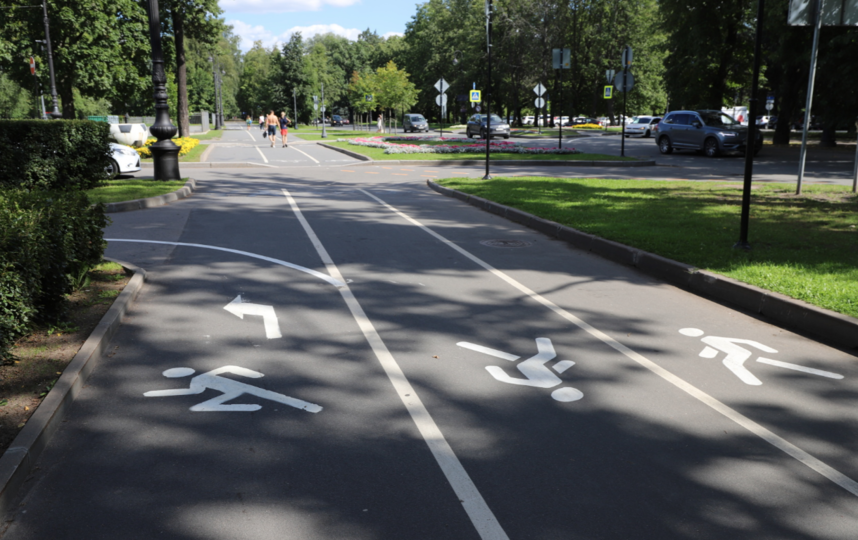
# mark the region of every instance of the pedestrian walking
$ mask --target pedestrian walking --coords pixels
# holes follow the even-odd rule
[[[250,131],[252,124],[252,117],[248,114],[246,119],[247,129],[249,131]]]
[[[382,134],[383,130],[383,114],[379,112],[377,123],[377,132]]]
[[[288,147],[287,141],[288,135],[288,127],[290,120],[286,116],[285,110],[284,112],[281,112],[281,116],[279,120],[280,124],[280,131],[282,139],[282,147]]]
[[[275,141],[277,130],[279,124],[279,120],[274,111],[270,110],[269,115],[265,118],[265,122],[267,129],[268,137],[271,143],[271,147],[275,147]]]
[[[260,131],[265,131],[265,117],[264,115],[260,115],[259,118]]]

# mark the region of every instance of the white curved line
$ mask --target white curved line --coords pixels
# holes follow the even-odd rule
[[[284,261],[244,251],[206,245],[190,243],[172,242],[148,240],[120,239],[111,239],[105,238],[106,241],[111,242],[146,243],[191,247],[195,247],[232,253],[246,256],[270,262],[297,270],[308,274],[323,280],[338,288],[346,286],[343,282],[323,273],[298,265]]]

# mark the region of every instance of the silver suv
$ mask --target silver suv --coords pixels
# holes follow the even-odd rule
[[[706,156],[715,157],[722,153],[745,153],[748,127],[740,125],[736,120],[721,111],[713,110],[699,110],[697,111],[674,111],[666,114],[658,125],[657,145],[662,154],[669,154],[676,150],[687,149],[704,152]],[[754,155],[758,153],[762,146],[762,134],[755,129]]]
[[[428,132],[429,128],[427,120],[421,114],[405,114],[403,117],[403,132],[410,132],[423,131]]]

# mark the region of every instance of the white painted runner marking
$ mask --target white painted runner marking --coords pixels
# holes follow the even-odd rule
[[[316,163],[319,164],[320,162],[308,154],[304,152],[298,148],[293,148],[293,149],[306,156]]]
[[[479,345],[467,342],[458,342],[457,346],[506,360],[511,361],[517,360],[521,357]]]
[[[220,373],[228,373],[251,378],[262,378],[264,374],[238,366],[226,366],[198,375],[190,380],[189,388],[169,389],[144,392],[144,397],[160,397],[190,395],[200,394],[208,389],[219,390],[222,394],[191,407],[190,410],[196,412],[251,412],[263,408],[258,404],[224,404],[226,402],[247,394],[270,400],[313,413],[323,410],[321,406],[250,385],[230,379],[219,377]],[[180,367],[166,370],[162,373],[167,378],[180,378],[194,374],[195,370],[191,368]]]
[[[774,366],[797,371],[833,379],[844,379],[843,375],[831,372],[816,369],[791,363],[760,357],[756,359],[758,362]]]
[[[269,306],[243,302],[240,294],[223,308],[243,320],[245,315],[262,316],[267,339],[277,339],[282,337],[279,327],[278,319],[274,310],[273,306]]]
[[[261,150],[259,146],[255,146],[255,148],[262,158],[267,165],[268,162],[268,160],[265,156]]]
[[[451,486],[458,497],[481,538],[485,540],[508,540],[508,536],[502,528],[449,444],[392,355],[348,286],[344,285],[338,288],[344,300],[398,395]],[[306,219],[290,193],[283,188],[284,194],[331,276],[342,282],[342,275]]]
[[[391,211],[429,234],[529,297],[633,361],[652,372],[684,392],[803,464],[852,494],[858,497],[858,482],[847,476],[759,424],[704,392],[640,354],[636,352],[525,286],[404,213],[363,189],[358,190]]]
[[[111,242],[145,243],[202,248],[232,253],[267,261],[276,264],[294,269],[308,274],[323,280],[338,288],[346,285],[343,282],[320,272],[308,268],[284,261],[252,253],[238,250],[207,245],[188,243],[146,240],[130,239],[115,239],[105,238],[106,241]]]
[[[252,135],[250,130],[245,130],[245,134],[246,132],[250,138],[255,142],[256,142],[256,140],[254,136]]]

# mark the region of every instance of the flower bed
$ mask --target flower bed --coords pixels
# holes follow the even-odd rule
[[[198,145],[200,140],[188,137],[179,137],[171,140],[180,147],[179,156],[183,156],[189,153],[192,149]],[[151,158],[152,156],[151,150],[147,148],[158,140],[155,138],[148,138],[143,147],[135,148],[141,158]]]
[[[457,145],[431,145],[399,144],[387,142],[391,140],[399,140],[403,138],[370,137],[370,138],[338,139],[338,142],[347,142],[352,145],[384,149],[384,154],[418,154],[425,153],[448,154],[477,154],[484,153],[486,149],[485,143],[473,143]],[[505,141],[501,142],[491,141],[489,148],[490,153],[504,153],[538,155],[559,154],[567,155],[583,153],[573,148],[545,148],[525,147],[513,142]],[[431,140],[423,138],[414,138],[411,140]],[[442,139],[446,140],[463,140],[461,139]]]

